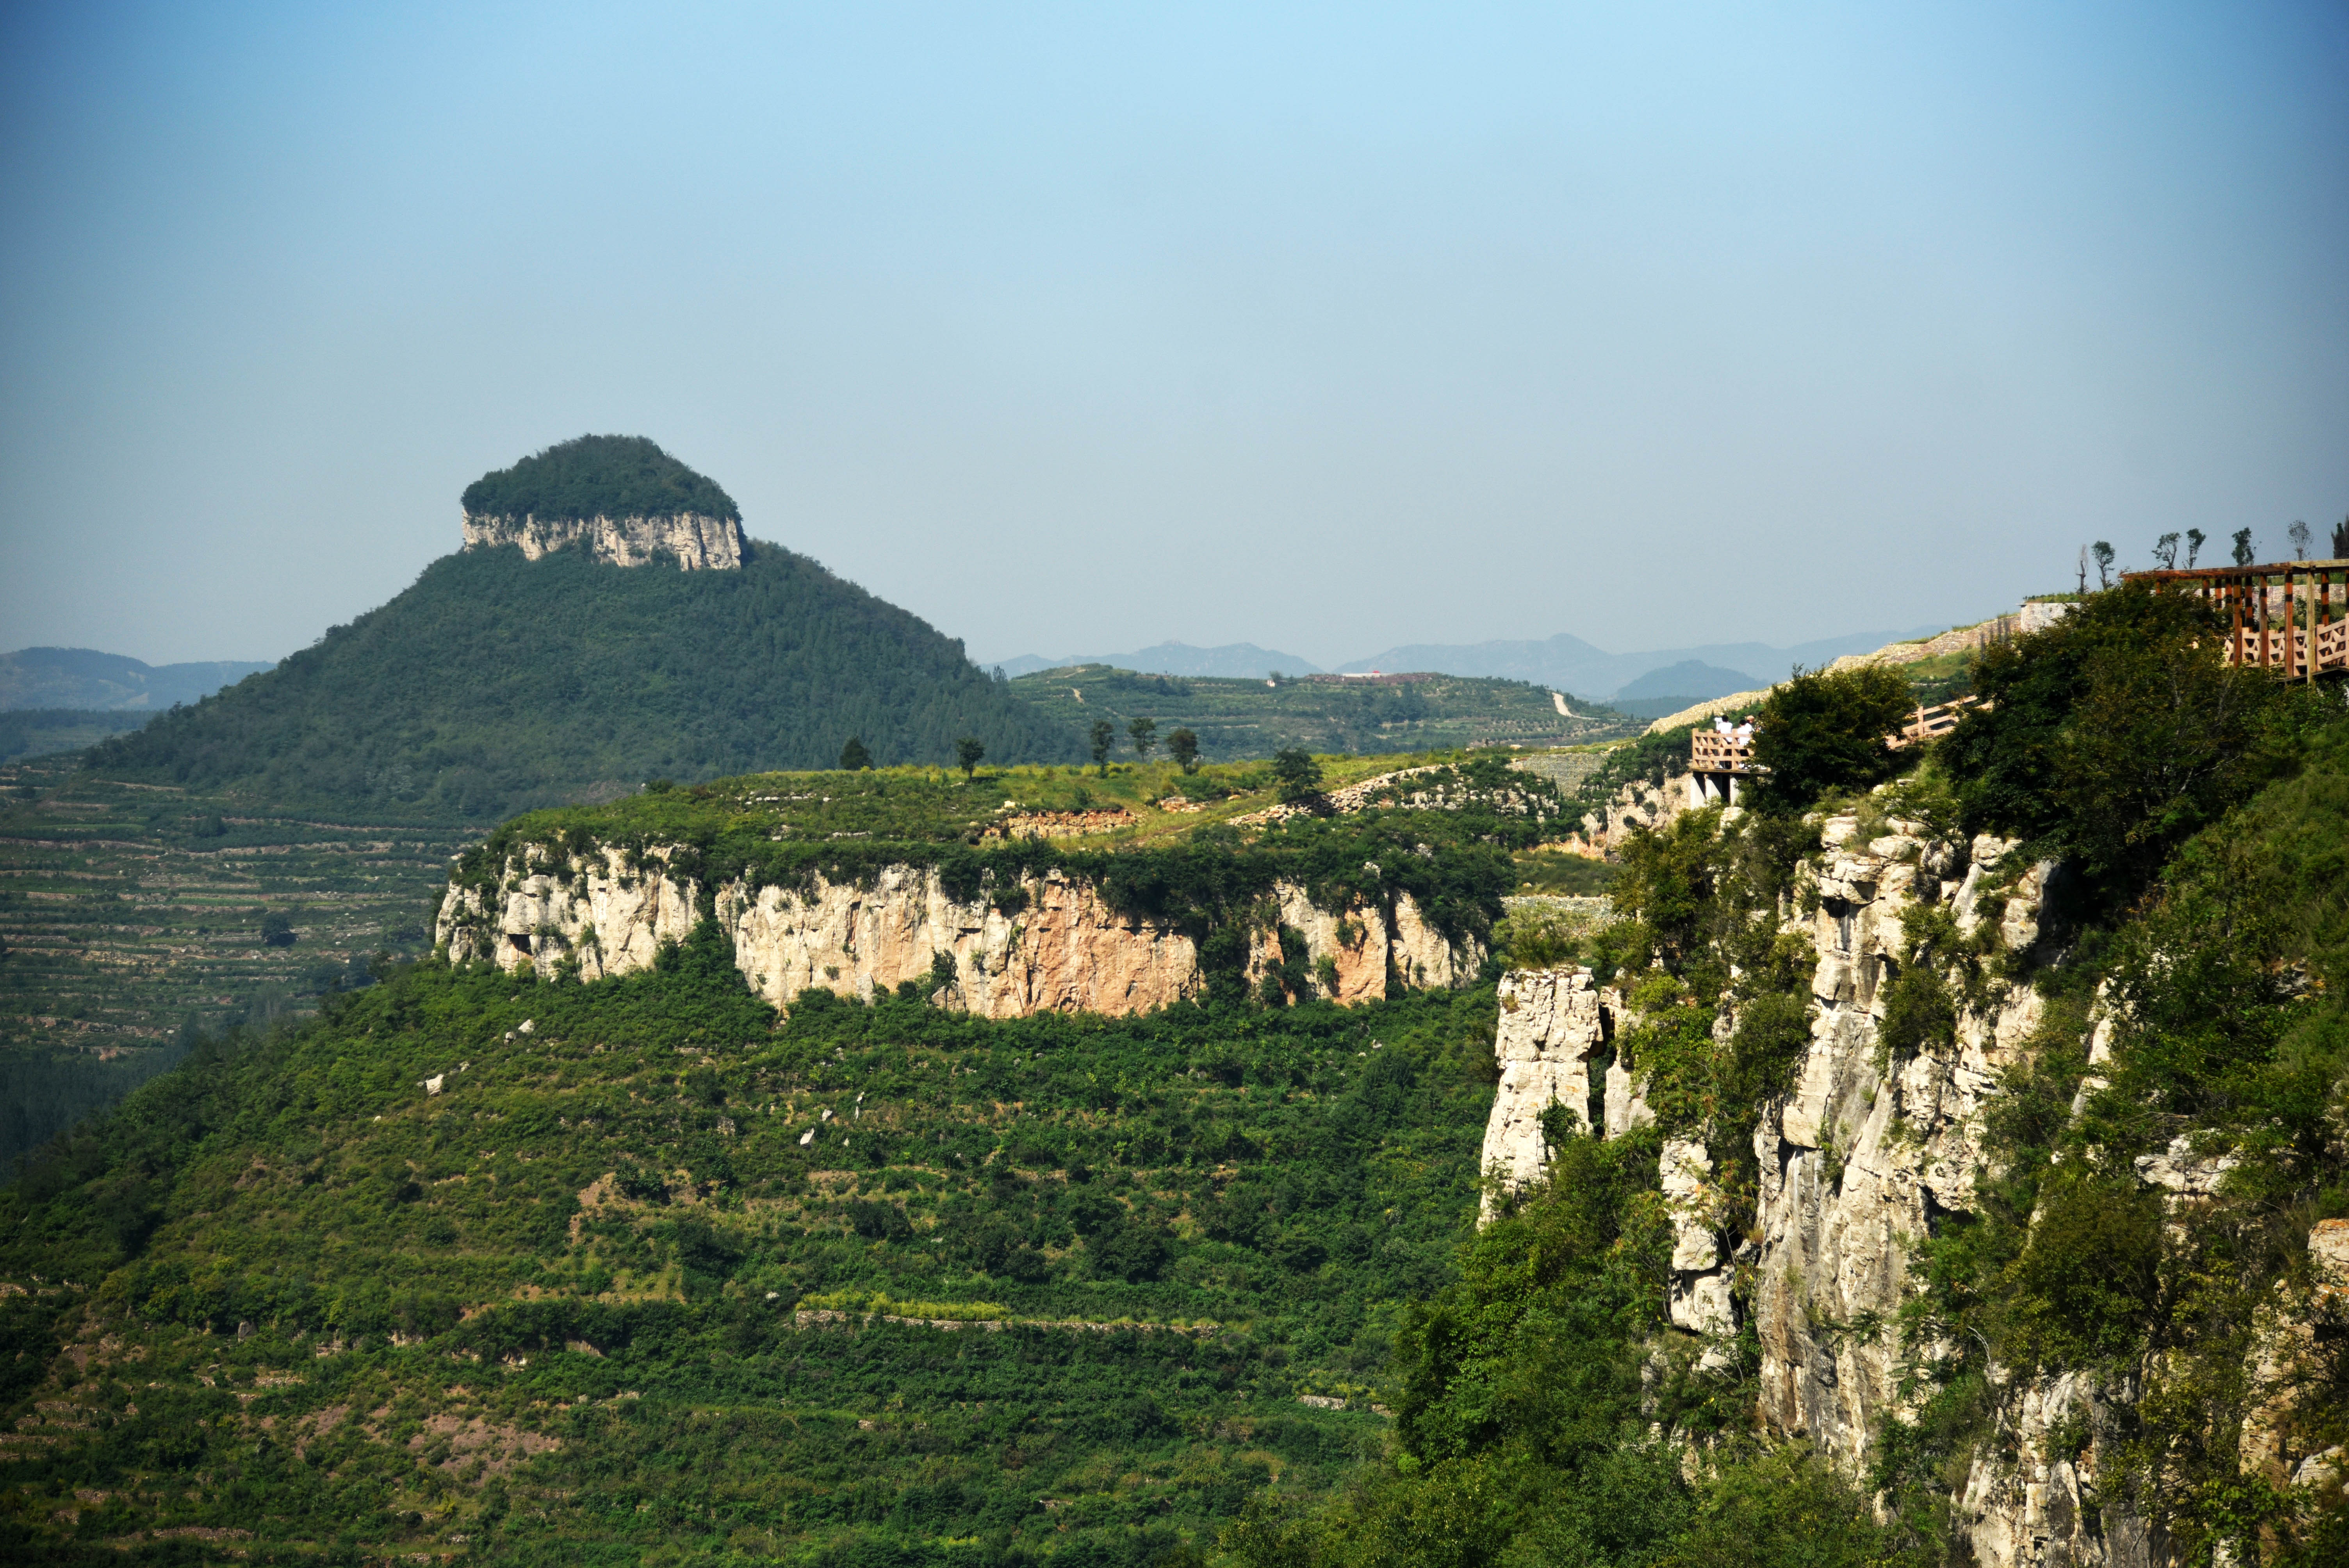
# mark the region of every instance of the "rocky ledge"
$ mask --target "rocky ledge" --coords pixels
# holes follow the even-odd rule
[[[568,518],[475,514],[468,511],[462,517],[464,549],[519,546],[527,559],[534,561],[556,551],[584,547],[595,560],[629,568],[669,560],[684,570],[736,570],[743,564],[744,542],[740,522],[733,519],[688,513],[663,516]]]

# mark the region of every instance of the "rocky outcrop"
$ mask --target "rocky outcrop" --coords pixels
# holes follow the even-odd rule
[[[1938,839],[1924,823],[1883,817],[1864,841],[1857,816],[1825,820],[1823,850],[1800,868],[1780,929],[1808,939],[1814,952],[1810,1037],[1789,1092],[1764,1106],[1754,1139],[1760,1184],[1750,1233],[1723,1234],[1717,1152],[1696,1135],[1664,1140],[1659,1181],[1674,1225],[1668,1319],[1704,1342],[1703,1359],[1719,1362],[1747,1312],[1761,1349],[1759,1416],[1776,1437],[1806,1440],[1857,1478],[1885,1416],[1912,1414],[1899,1383],[1902,1360],[1932,1357],[1934,1345],[1900,1343],[1898,1324],[1920,1243],[1951,1216],[1971,1211],[1984,1165],[1983,1117],[2006,1069],[2020,1063],[2042,1021],[2042,1000],[2028,985],[1993,985],[1984,1006],[1961,1008],[1953,1042],[1893,1060],[1878,1037],[1888,993],[1906,952],[1900,916],[1920,903],[1944,904],[1966,932],[1994,919],[2001,946],[2025,952],[2043,943],[2053,864],[2013,867],[2008,841]],[[1960,1493],[1955,1522],[1983,1565],[2152,1563],[2167,1548],[2119,1498],[2097,1494],[2109,1408],[2134,1400],[2135,1389],[2074,1377],[2011,1379],[1993,1367],[2013,1441],[1984,1446]],[[1539,1117],[1553,1101],[1587,1124],[1594,1065],[1604,1060],[1605,1135],[1617,1138],[1648,1116],[1636,1082],[1612,1059],[1611,1039],[1638,1021],[1578,968],[1507,975],[1495,1046],[1501,1076],[1483,1148],[1484,1169],[1505,1187],[1530,1181],[1546,1159]],[[2141,1162],[2141,1180],[2182,1200],[2208,1191],[2220,1171],[2182,1146]],[[2311,1248],[2338,1250],[2349,1283],[2349,1226]],[[2334,1310],[2319,1287],[2309,1312]]]
[[[574,519],[476,515],[467,511],[461,523],[465,550],[516,545],[530,561],[563,549],[584,548],[597,561],[630,567],[668,561],[684,570],[739,570],[743,560],[743,535],[739,520],[688,513],[669,516]]]
[[[443,899],[436,937],[453,963],[481,959],[551,976],[573,966],[586,980],[648,968],[665,942],[684,940],[706,907],[732,941],[736,963],[761,995],[781,1007],[810,987],[867,998],[911,981],[944,1005],[996,1019],[1049,1011],[1143,1012],[1204,994],[1206,979],[1194,939],[1174,926],[1112,908],[1090,880],[1059,872],[1030,872],[959,899],[930,867],[886,866],[864,882],[814,879],[799,887],[728,882],[708,889],[657,853],[635,859],[607,848],[554,861],[510,861],[495,889],[453,884]],[[1252,986],[1284,963],[1278,932],[1286,926],[1304,936],[1308,962],[1332,999],[1347,1005],[1381,998],[1403,987],[1452,987],[1475,975],[1484,954],[1473,939],[1457,949],[1426,921],[1408,893],[1334,912],[1318,909],[1299,888],[1283,883],[1263,903],[1246,969]],[[936,985],[943,956],[953,978]]]
[[[1582,818],[1584,852],[1605,853],[1620,843],[1633,827],[1659,830],[1690,808],[1692,797],[1690,773],[1685,769],[1669,774],[1661,784],[1637,779],[1621,786],[1606,802]]]
[[[1019,812],[986,828],[982,839],[1047,840],[1083,837],[1117,832],[1138,826],[1140,820],[1134,813],[1122,807],[1095,810]]]
[[[1549,1154],[1540,1119],[1552,1104],[1560,1106],[1586,1130],[1590,1127],[1591,1071],[1611,1035],[1610,1019],[1587,969],[1569,967],[1538,971],[1511,971],[1501,979],[1495,1051],[1501,1073],[1481,1150],[1481,1169],[1510,1188],[1521,1187],[1537,1177]],[[1491,1217],[1493,1194],[1488,1187],[1482,1208],[1485,1219]]]

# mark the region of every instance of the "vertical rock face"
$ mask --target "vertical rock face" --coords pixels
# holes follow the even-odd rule
[[[719,923],[734,935],[738,964],[762,996],[781,1006],[810,986],[867,997],[911,980],[927,989],[936,954],[951,955],[956,975],[953,1005],[983,1016],[1003,1018],[1046,1011],[1089,1011],[1123,1015],[1163,1006],[1197,994],[1201,985],[1195,945],[1181,933],[1117,914],[1089,884],[1052,872],[1021,881],[1026,906],[1009,914],[984,898],[962,903],[947,896],[934,871],[897,865],[880,872],[870,888],[819,882],[807,892],[776,887],[721,889],[716,903]]]
[[[1807,1439],[1855,1477],[1864,1474],[1869,1445],[1887,1414],[1909,1414],[1899,1388],[1899,1360],[1933,1356],[1931,1344],[1900,1345],[1897,1325],[1919,1246],[1947,1216],[1971,1212],[1984,1163],[1982,1114],[2042,1022],[2042,1001],[2028,985],[1994,986],[1985,1007],[1961,1009],[1954,1043],[1895,1061],[1879,1042],[1885,1001],[1905,950],[1900,915],[1920,902],[1946,904],[1963,930],[1995,917],[2005,947],[2025,952],[2041,941],[2053,864],[2004,869],[2014,844],[1996,839],[1936,840],[1923,824],[1890,819],[1888,831],[1862,843],[1854,816],[1826,820],[1823,851],[1804,863],[1782,931],[1807,937],[1815,952],[1810,1038],[1789,1091],[1764,1108],[1754,1138],[1760,1181],[1753,1236],[1722,1236],[1713,1151],[1696,1136],[1664,1140],[1659,1181],[1674,1222],[1669,1321],[1723,1346],[1747,1310],[1761,1346],[1760,1416],[1777,1437]],[[1956,1522],[1983,1565],[2152,1563],[2167,1548],[2122,1504],[2095,1495],[2106,1409],[2136,1395],[2074,1375],[2006,1382],[2012,1442],[1979,1456],[1961,1494]],[[1495,1049],[1502,1076],[1483,1147],[1483,1167],[1513,1186],[1537,1176],[1545,1158],[1538,1117],[1553,1099],[1584,1118],[1593,1062],[1605,1053],[1605,1135],[1617,1138],[1650,1119],[1637,1082],[1600,1045],[1636,1022],[1581,969],[1512,973],[1504,978]],[[2144,1162],[2143,1180],[2187,1199],[2216,1179],[2179,1150]],[[2349,1224],[2331,1244],[2349,1282]],[[1733,1301],[1732,1278],[1746,1279],[1743,1301]]]
[[[1658,830],[1691,807],[1692,776],[1683,769],[1668,775],[1660,785],[1640,779],[1622,785],[1605,803],[1581,819],[1585,841],[1598,850],[1619,842],[1633,826]]]
[[[732,519],[688,513],[669,516],[574,519],[476,515],[467,511],[462,521],[464,549],[516,545],[533,562],[561,549],[584,548],[597,561],[629,567],[669,560],[683,570],[739,570],[743,559],[743,537],[740,523]]]
[[[1516,1188],[1537,1177],[1549,1154],[1539,1118],[1553,1102],[1562,1107],[1585,1129],[1589,1127],[1590,1070],[1611,1032],[1588,969],[1570,967],[1539,971],[1511,971],[1500,981],[1495,1050],[1501,1074],[1482,1147],[1481,1169]],[[1492,1196],[1488,1191],[1483,1209],[1489,1220]]]
[[[1179,929],[1113,910],[1089,881],[1050,871],[965,901],[948,894],[935,869],[885,866],[866,884],[814,880],[803,889],[730,882],[707,891],[657,854],[634,866],[616,851],[598,849],[553,865],[510,862],[495,893],[453,885],[444,898],[435,937],[455,963],[481,959],[551,976],[571,964],[585,980],[650,967],[663,942],[685,939],[706,906],[732,940],[737,965],[761,995],[781,1007],[810,986],[866,998],[912,981],[928,990],[941,954],[954,970],[939,1001],[987,1017],[1009,1018],[1046,1011],[1143,1012],[1201,995],[1206,984],[1195,942]],[[1475,975],[1484,953],[1472,940],[1457,952],[1424,921],[1408,893],[1386,908],[1366,903],[1334,913],[1315,909],[1299,887],[1277,886],[1245,975],[1252,985],[1282,962],[1277,926],[1289,925],[1305,935],[1309,963],[1335,975],[1332,998],[1347,1005],[1387,996],[1392,986],[1449,986]]]
[[[1892,821],[1893,831],[1864,844],[1855,841],[1856,818],[1829,819],[1824,853],[1798,872],[1797,903],[1816,899],[1816,913],[1787,921],[1816,951],[1812,1039],[1792,1093],[1764,1113],[1756,1133],[1761,1242],[1753,1304],[1763,1350],[1762,1404],[1766,1420],[1784,1434],[1806,1437],[1857,1470],[1879,1417],[1898,1408],[1896,1314],[1908,1294],[1910,1257],[1943,1215],[1971,1212],[1982,1163],[1982,1110],[2040,1022],[2041,998],[2027,986],[2000,986],[1987,1009],[1961,1011],[1954,1046],[1892,1062],[1878,1049],[1884,1002],[1902,952],[1901,913],[1920,902],[1951,903],[1961,925],[1974,919],[1985,880],[2013,845],[1985,837],[1966,845],[1931,841],[1920,824]],[[2035,943],[2048,866],[2028,870],[2007,891],[2002,934],[2020,950]]]

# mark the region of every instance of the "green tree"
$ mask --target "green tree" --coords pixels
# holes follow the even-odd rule
[[[2092,552],[2099,576],[2100,587],[2109,589],[2112,584],[2112,572],[2116,559],[2116,551],[2108,542],[2097,541],[2092,545]]]
[[[2237,531],[2231,537],[2233,548],[2233,561],[2238,566],[2253,564],[2255,558],[2251,529],[2247,527]]]
[[[1199,764],[1199,741],[1195,732],[1186,727],[1174,729],[1167,736],[1166,742],[1169,754],[1186,776],[1195,773]]]
[[[2188,557],[2187,565],[2189,570],[2195,567],[2199,550],[2207,542],[2208,535],[2198,528],[2192,528],[2186,531],[2186,539],[2188,546]]]
[[[264,913],[260,924],[261,938],[264,944],[275,947],[290,946],[296,941],[295,931],[288,916],[282,913],[272,911]]]
[[[1129,722],[1127,728],[1138,758],[1145,761],[1156,743],[1156,724],[1154,719],[1147,717],[1138,717]]]
[[[844,746],[841,754],[839,765],[842,770],[855,771],[869,769],[874,765],[871,754],[860,737],[852,737]]]
[[[1861,789],[1880,781],[1893,772],[1896,756],[1885,743],[1913,709],[1913,698],[1908,682],[1892,668],[1866,665],[1839,672],[1797,671],[1792,679],[1774,689],[1760,708],[1754,745],[1755,761],[1767,772],[1755,793],[1757,803],[1779,810],[1800,810],[1829,789]]]
[[[2309,546],[2312,541],[2312,531],[2304,520],[2295,520],[2288,528],[2288,535],[2292,544],[2295,559],[2306,559]]]
[[[2176,569],[2179,535],[2176,531],[2159,535],[2151,554],[2160,569],[2167,571]]]
[[[986,749],[983,742],[976,738],[967,736],[959,738],[955,743],[957,765],[965,771],[967,782],[974,778],[976,768],[984,758]]]
[[[2349,559],[2349,517],[2345,517],[2342,522],[2333,526],[2332,530],[2332,558],[2336,560]]]
[[[1990,830],[2023,838],[2037,857],[2065,859],[2111,902],[2130,898],[2177,843],[2217,819],[2282,769],[2295,702],[2316,700],[2255,666],[2234,670],[2220,660],[2208,607],[2190,594],[2159,591],[2140,580],[2093,599],[2040,634],[1982,652],[1972,686],[1992,706],[1970,716],[1936,752],[1959,786],[1967,831]]]
[[[1093,722],[1090,730],[1090,746],[1092,758],[1102,775],[1105,776],[1108,770],[1108,759],[1115,737],[1115,727],[1109,719],[1101,719]]]
[[[1322,781],[1322,770],[1312,756],[1302,748],[1291,748],[1277,752],[1272,761],[1272,770],[1282,801],[1294,802],[1317,793]]]

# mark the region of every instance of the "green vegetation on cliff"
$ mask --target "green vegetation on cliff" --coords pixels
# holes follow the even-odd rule
[[[953,897],[1016,896],[1020,874],[1059,870],[1092,880],[1112,908],[1170,924],[1201,944],[1201,963],[1220,994],[1229,995],[1247,962],[1246,935],[1277,882],[1299,884],[1323,909],[1383,904],[1402,893],[1446,936],[1485,942],[1517,877],[1514,856],[1557,834],[1571,808],[1551,779],[1511,769],[1503,756],[1485,752],[1451,758],[1329,759],[1330,788],[1353,776],[1360,809],[1340,814],[1318,794],[1282,821],[1246,823],[1275,805],[1280,788],[1272,768],[1208,767],[1186,776],[1171,764],[1126,769],[1105,778],[1080,768],[1010,769],[968,780],[948,770],[759,775],[685,789],[659,787],[624,800],[533,813],[506,824],[463,856],[453,877],[491,895],[515,860],[553,866],[598,845],[637,858],[657,853],[675,872],[712,887],[740,878],[754,887],[866,881],[886,865],[935,866]],[[1017,837],[1023,820],[1090,812],[1095,830],[1074,840]],[[1170,804],[1160,791],[1185,788],[1211,805]]]
[[[471,551],[436,560],[403,593],[261,675],[92,750],[88,767],[109,777],[231,793],[259,804],[486,821],[567,799],[616,797],[657,776],[687,781],[767,768],[829,766],[854,735],[884,763],[951,760],[957,738],[975,736],[999,759],[1074,760],[1078,744],[964,659],[959,645],[802,556],[763,546],[738,571],[682,572],[606,565],[569,551],[530,562],[514,551]]]
[[[1986,660],[1980,679],[2002,705],[1920,757],[1886,795],[1834,788],[1868,779],[1882,697],[1864,675],[1804,676],[1785,712],[1850,716],[1846,748],[1814,732],[1787,752],[1811,782],[1733,820],[1707,810],[1631,838],[1611,893],[1622,919],[1585,944],[1599,974],[1638,978],[1616,1052],[1648,1080],[1656,1125],[1603,1143],[1556,1124],[1551,1171],[1464,1252],[1463,1279],[1404,1315],[1388,1381],[1397,1441],[1339,1498],[1313,1506],[1266,1495],[1225,1541],[1232,1561],[1255,1565],[1608,1563],[1947,1564],[1966,1562],[1962,1492],[1975,1462],[2080,1460],[2100,1506],[2152,1531],[2152,1561],[2321,1564],[2349,1558],[2349,1511],[2333,1481],[2298,1487],[2262,1453],[2322,1454],[2349,1442],[2349,1345],[2336,1326],[2286,1327],[2309,1297],[2311,1226],[2349,1212],[2349,730],[2336,694],[2226,669],[2195,606],[2132,586],[2091,597],[2073,617]],[[2022,838],[1994,880],[2052,852],[2075,866],[2042,942],[2021,953],[1961,933],[1944,906],[1914,905],[1880,1037],[1890,1068],[1951,1025],[1953,1002],[1996,978],[2029,981],[2044,1009],[2020,1062],[1997,1083],[1983,1130],[1990,1161],[1972,1211],[1934,1217],[1899,1316],[1905,1406],[1881,1412],[1857,1486],[1754,1429],[1759,1360],[1751,1268],[1733,1272],[1739,1332],[1709,1368],[1662,1312],[1672,1232],[1655,1175],[1662,1137],[1704,1140],[1722,1235],[1748,1237],[1757,1193],[1752,1133],[1807,1045],[1811,954],[1775,930],[1796,855],[1817,841],[1813,811],[1856,810],[1863,843],[1892,816]],[[2025,1378],[2075,1374],[2095,1399],[2048,1435],[2046,1451],[2020,1454],[2013,1405]],[[2163,1161],[2208,1172],[2206,1189],[2170,1198],[2146,1172]],[[2102,1017],[2111,1055],[2090,1071],[2089,1037]],[[1812,1324],[1813,1332],[1875,1336],[1885,1324]]]
[[[740,512],[728,494],[714,481],[687,467],[647,438],[589,435],[556,444],[506,469],[490,472],[466,488],[460,500],[464,511],[472,516],[577,520],[695,514],[739,521]]]

